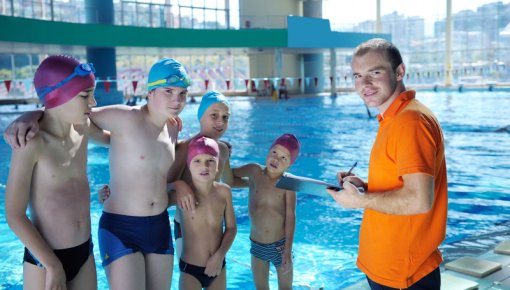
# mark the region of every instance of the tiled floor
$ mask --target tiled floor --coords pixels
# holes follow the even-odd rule
[[[442,268],[441,274],[442,278],[442,290],[470,290],[474,289],[485,290],[510,290],[510,243],[509,241],[504,241],[497,247],[499,252],[507,252],[508,254],[504,254],[496,253],[493,248],[489,251],[475,257],[476,259],[475,264],[469,259],[460,260],[468,263],[463,265],[465,269],[469,269],[469,272],[474,273],[474,275],[469,275],[447,269]],[[475,277],[482,275],[475,272],[479,271],[476,265],[486,265],[491,263],[478,263],[478,261],[484,261],[501,264],[501,269],[482,277]],[[368,290],[370,289],[366,281],[363,281],[345,289],[347,290]]]

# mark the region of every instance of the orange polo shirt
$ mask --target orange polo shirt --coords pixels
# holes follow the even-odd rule
[[[370,157],[368,180],[368,191],[376,193],[402,188],[403,184],[401,176],[414,173],[424,173],[434,177],[434,198],[431,210],[424,214],[410,215],[391,215],[369,209],[365,210],[360,230],[360,240],[357,266],[372,280],[383,285],[395,288],[406,288],[418,281],[439,266],[442,261],[442,256],[438,248],[445,236],[447,217],[447,180],[443,136],[439,123],[431,111],[415,98],[415,91],[405,91],[399,95],[382,116],[378,116],[380,124]]]

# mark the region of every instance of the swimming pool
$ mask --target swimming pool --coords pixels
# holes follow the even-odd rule
[[[419,92],[417,97],[435,112],[444,130],[449,183],[449,205],[447,237],[442,247],[446,259],[450,259],[456,253],[450,249],[459,247],[459,242],[469,237],[495,233],[508,226],[502,224],[510,219],[510,132],[496,133],[497,129],[510,124],[510,96],[503,92]],[[233,167],[250,162],[263,163],[269,144],[284,131],[296,134],[302,143],[302,152],[291,169],[291,173],[322,179],[334,182],[336,171],[346,170],[357,160],[359,166],[353,171],[366,179],[369,153],[378,125],[376,119],[368,119],[366,110],[359,97],[349,94],[335,97],[292,98],[286,101],[274,101],[249,97],[238,97],[231,99],[233,113],[229,129],[224,138],[234,145],[232,161]],[[364,278],[363,274],[355,267],[359,226],[363,211],[341,209],[332,199],[298,194],[296,233],[294,245],[294,285],[296,289],[342,289]],[[23,247],[6,225],[3,204],[10,152],[7,145],[0,140],[0,246],[0,289],[22,289],[22,268],[21,263]],[[251,281],[249,245],[249,225],[247,199],[248,194],[246,189],[235,189],[233,193],[238,226],[238,234],[232,247],[227,256],[227,283],[229,289],[254,289]],[[88,172],[91,188],[95,191],[109,179],[107,150],[90,144]],[[196,117],[198,103],[187,105],[182,115],[184,126],[181,139],[198,132]],[[100,261],[97,243],[97,226],[101,210],[97,200],[96,192],[93,192],[91,205],[96,262]],[[0,107],[0,131],[4,130],[6,126],[18,114],[7,114],[13,107]],[[98,264],[99,289],[107,289],[106,279],[102,267]],[[275,270],[272,268],[270,288],[277,289]],[[176,266],[172,290],[178,288],[178,274]],[[469,242],[462,251],[474,246]]]

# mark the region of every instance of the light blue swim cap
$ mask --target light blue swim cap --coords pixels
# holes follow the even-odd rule
[[[159,87],[169,86],[173,86],[186,88],[190,86],[190,80],[184,67],[181,63],[171,58],[163,58],[154,64],[151,68],[148,77],[148,90],[150,91],[155,89]]]
[[[220,103],[224,103],[229,108],[229,104],[227,98],[221,93],[216,91],[212,91],[207,93],[202,97],[197,114],[199,122],[205,112],[212,104],[222,102]]]

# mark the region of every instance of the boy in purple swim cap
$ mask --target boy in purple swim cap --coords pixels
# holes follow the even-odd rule
[[[167,208],[172,201],[167,193],[167,182],[178,179],[168,174],[169,170],[175,160],[175,148],[177,141],[179,126],[175,121],[185,105],[190,81],[182,64],[172,58],[163,58],[153,65],[148,75],[148,87],[147,104],[140,107],[132,107],[124,105],[108,106],[94,109],[90,115],[91,120],[99,127],[111,132],[109,156],[110,174],[110,196],[104,203],[104,210],[100,220],[98,238],[102,264],[105,269],[110,289],[170,289],[173,270],[173,246]],[[192,191],[184,181],[175,181],[168,186],[177,190],[186,199],[192,196]],[[41,116],[36,114],[29,118],[30,127]]]
[[[254,282],[257,289],[269,289],[269,268],[271,262],[276,269],[278,277],[278,284],[280,289],[292,289],[293,273],[292,250],[295,228],[296,193],[293,191],[281,189],[275,187],[276,182],[297,159],[300,149],[300,141],[292,134],[283,134],[274,141],[269,150],[264,166],[254,163],[248,164],[232,170],[235,179],[247,178],[246,182],[249,187],[249,204],[251,252],[251,266]]]
[[[97,289],[95,262],[92,250],[90,208],[90,190],[87,177],[87,146],[89,137],[106,138],[99,129],[91,124],[89,117],[92,107],[96,105],[93,93],[95,85],[94,70],[92,64],[80,64],[78,60],[68,56],[61,55],[47,57],[40,65],[35,73],[34,84],[38,95],[46,108],[44,118],[40,121],[39,132],[23,148],[15,148],[12,153],[10,169],[5,195],[6,218],[9,225],[25,246],[23,269],[24,289],[38,289],[46,285],[46,289]],[[28,206],[30,213],[30,218],[25,214]]]

